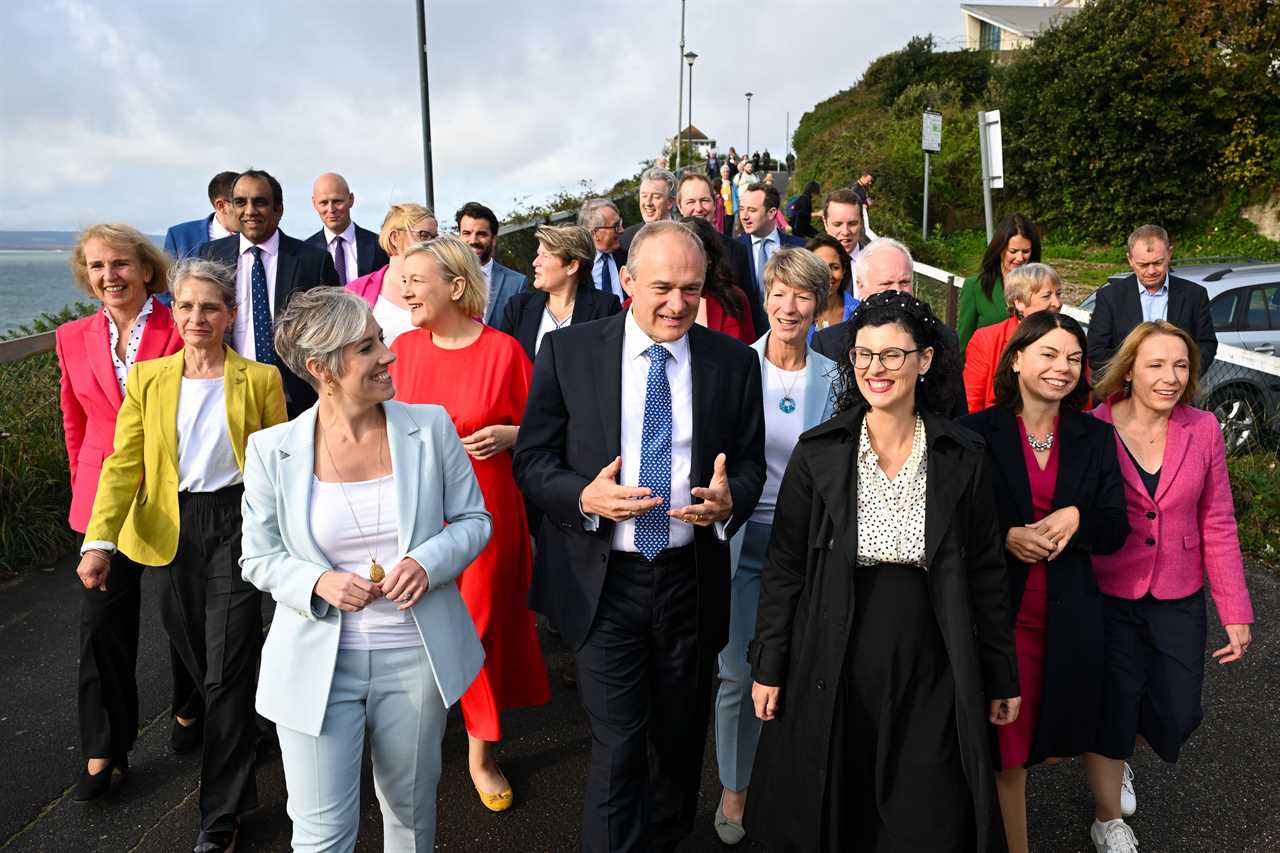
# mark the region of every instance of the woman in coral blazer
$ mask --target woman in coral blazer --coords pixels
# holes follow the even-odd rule
[[[965,351],[963,378],[969,413],[975,413],[995,405],[994,378],[999,361],[1007,343],[1025,316],[1044,310],[1056,312],[1061,311],[1061,281],[1055,270],[1047,264],[1033,263],[1015,269],[1009,273],[1004,283],[1004,294],[1010,316],[1004,322],[980,328],[972,336]]]
[[[134,363],[168,355],[182,346],[169,310],[152,297],[164,291],[169,260],[151,241],[130,226],[99,224],[84,229],[73,251],[71,267],[78,288],[103,303],[101,312],[60,325],[55,334],[56,352],[61,372],[60,397],[72,492],[69,519],[70,528],[82,534],[88,523],[103,462],[112,452],[117,412],[123,400],[125,376]],[[113,560],[114,578],[109,590],[82,590],[79,645],[78,710],[82,755],[88,764],[72,792],[76,800],[89,800],[105,792],[114,759],[122,765],[138,734],[138,697],[135,676],[139,629],[141,567],[119,554]],[[176,650],[170,648],[174,685],[173,711],[189,720],[200,715],[199,695]],[[180,738],[175,748],[186,746]]]
[[[1104,601],[1106,657],[1103,720],[1098,753],[1087,757],[1096,810],[1092,834],[1098,849],[1126,849],[1137,844],[1123,818],[1137,810],[1128,763],[1140,734],[1161,759],[1171,763],[1203,717],[1201,703],[1207,623],[1203,584],[1206,576],[1228,642],[1212,654],[1223,664],[1239,660],[1250,645],[1253,613],[1246,585],[1226,461],[1225,444],[1214,414],[1188,406],[1198,392],[1199,350],[1193,338],[1170,323],[1157,321],[1140,324],[1128,335],[1094,390],[1105,401],[1093,414],[1115,426],[1118,456],[1125,485],[1131,532],[1120,551],[1093,557],[1093,566]]]

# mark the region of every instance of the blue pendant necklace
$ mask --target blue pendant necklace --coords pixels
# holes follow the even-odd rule
[[[781,369],[776,368],[779,373],[780,384],[782,384],[784,393],[778,404],[779,409],[784,413],[789,414],[795,412],[797,405],[791,393],[795,385],[799,380],[799,376],[803,371],[797,372],[797,376],[793,378],[789,387],[785,384],[784,373]]]

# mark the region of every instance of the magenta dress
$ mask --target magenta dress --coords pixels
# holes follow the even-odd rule
[[[1030,568],[1015,623],[1015,645],[1022,702],[1018,718],[1013,724],[996,728],[1001,759],[1001,770],[1024,766],[1031,750],[1043,694],[1046,641],[1047,577],[1047,563],[1042,561]],[[1030,489],[1033,521],[1039,521],[1051,513],[1058,472],[1059,445],[1055,442],[1043,471],[1028,442],[1024,424],[1020,416],[1017,421]],[[1058,426],[1056,418],[1054,428],[1056,434]]]

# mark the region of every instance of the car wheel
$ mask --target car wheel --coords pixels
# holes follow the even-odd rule
[[[1262,408],[1256,395],[1249,388],[1231,387],[1215,391],[1211,396],[1207,407],[1216,417],[1222,431],[1228,455],[1247,453],[1260,438],[1261,425],[1259,417]]]

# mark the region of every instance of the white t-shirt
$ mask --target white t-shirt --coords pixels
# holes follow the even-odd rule
[[[535,355],[539,350],[543,339],[546,334],[559,328],[565,328],[571,325],[572,321],[572,312],[562,321],[558,323],[553,316],[548,308],[544,307],[541,318],[535,341],[535,347],[534,351]]]
[[[749,520],[762,524],[772,524],[780,483],[787,464],[802,432],[805,398],[804,371],[781,371],[766,360],[762,360],[762,378],[765,425],[765,456],[767,475],[762,494]],[[784,412],[779,404],[786,396],[795,404],[791,412]]]
[[[177,415],[179,491],[208,493],[242,482],[242,475],[231,444],[228,428],[223,378],[190,378],[182,377]]]
[[[313,477],[309,516],[312,535],[321,552],[334,570],[352,573],[370,580],[371,556],[388,572],[404,556],[398,552],[396,496],[394,474],[374,480],[348,483],[326,482]],[[398,604],[385,598],[379,598],[361,610],[341,613],[339,649],[372,650],[411,647],[423,642],[410,611],[398,609]]]
[[[414,328],[410,318],[410,311],[379,295],[372,309],[373,316],[383,331],[385,345],[389,347],[398,336]]]

